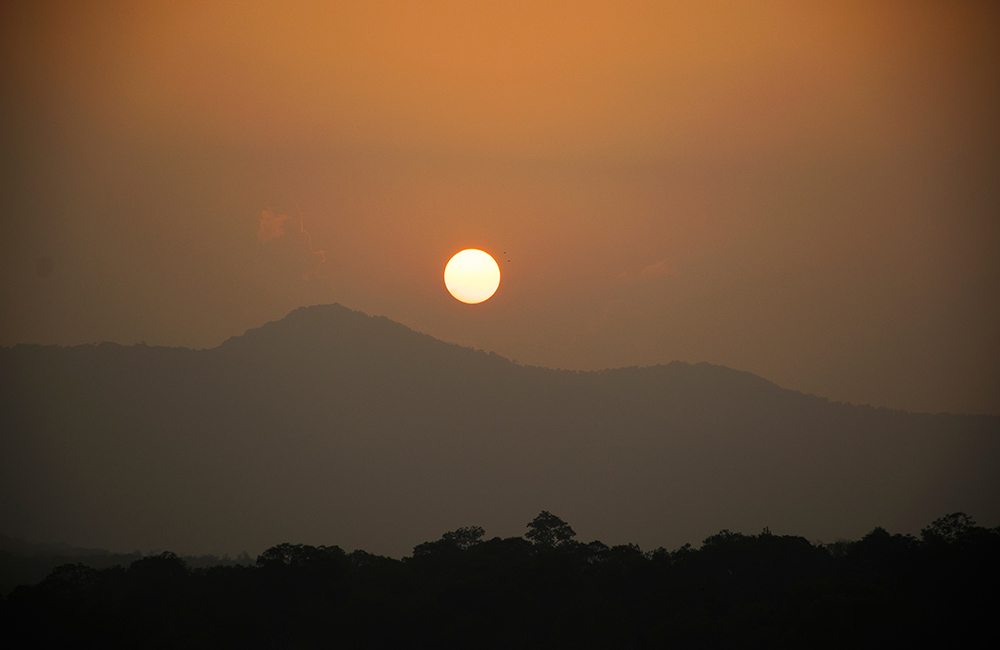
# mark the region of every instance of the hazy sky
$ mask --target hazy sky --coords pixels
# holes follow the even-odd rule
[[[1000,411],[1000,3],[984,1],[740,2],[251,2],[4,2],[0,7],[3,235],[0,239],[0,344],[114,342],[209,347],[307,304],[334,302],[391,319],[446,341],[495,351],[521,363],[578,369],[702,360],[756,373],[783,386],[840,400],[922,411]],[[498,294],[478,307],[459,304],[446,293],[441,276],[449,256],[467,246],[494,252],[504,273]]]

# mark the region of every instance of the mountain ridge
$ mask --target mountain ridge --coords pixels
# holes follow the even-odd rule
[[[47,348],[85,350],[134,349],[138,351],[171,350],[180,354],[209,352],[231,354],[238,350],[245,351],[252,343],[269,342],[274,346],[273,338],[305,333],[320,334],[320,328],[335,323],[340,333],[358,334],[365,327],[371,327],[381,334],[403,335],[429,348],[448,351],[457,355],[479,354],[518,367],[536,370],[583,375],[613,375],[619,373],[643,372],[654,374],[661,368],[715,369],[732,374],[733,379],[740,377],[750,385],[755,382],[784,391],[825,401],[831,404],[843,404],[848,406],[922,415],[953,415],[992,418],[1000,418],[989,414],[914,411],[909,411],[870,404],[834,401],[822,396],[782,386],[752,372],[706,362],[691,363],[677,360],[644,366],[621,366],[590,370],[577,370],[521,364],[496,353],[441,340],[383,316],[373,316],[336,303],[299,306],[284,317],[247,330],[243,334],[233,335],[213,348],[189,348],[182,346],[161,346],[142,343],[132,345],[104,342],[66,346],[55,344],[19,344],[12,346],[0,346],[0,350],[35,349]],[[378,337],[368,336],[365,342],[392,340],[385,336]],[[278,342],[279,351],[288,352],[290,347],[287,342]],[[330,332],[325,330],[323,338],[330,342]]]
[[[437,340],[388,319],[330,305],[304,308],[205,350],[135,346],[16,347],[0,349],[0,442],[0,532],[26,538],[113,549],[170,548],[193,554],[255,551],[283,541],[332,543],[402,556],[413,544],[465,525],[484,525],[493,535],[521,531],[524,518],[541,510],[557,512],[592,538],[674,548],[729,527],[803,530],[817,538],[862,535],[876,525],[912,531],[946,512],[963,510],[981,521],[1000,523],[1000,485],[992,469],[1000,460],[1000,417],[913,413],[839,403],[789,390],[747,372],[706,364],[681,363],[590,371],[559,370],[520,365],[498,355]]]

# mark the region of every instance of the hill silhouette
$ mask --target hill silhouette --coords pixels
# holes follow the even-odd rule
[[[24,345],[0,349],[0,495],[5,535],[125,551],[168,548],[188,554],[256,551],[290,539],[313,544],[331,543],[397,556],[444,531],[475,523],[500,536],[520,532],[525,514],[546,509],[562,513],[584,536],[609,542],[671,547],[703,539],[721,529],[791,531],[815,539],[858,537],[876,526],[913,532],[944,512],[967,511],[988,526],[1000,522],[1000,417],[910,413],[838,403],[781,388],[749,373],[706,364],[673,364],[580,373],[523,366],[490,353],[448,344],[391,321],[334,305],[306,307],[208,350],[105,344],[69,347]]]

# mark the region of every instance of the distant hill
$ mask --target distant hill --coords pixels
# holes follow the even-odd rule
[[[81,563],[96,569],[103,569],[116,566],[127,567],[144,556],[140,553],[112,553],[99,549],[75,548],[63,543],[46,544],[28,542],[0,534],[0,597],[5,597],[18,585],[38,584],[56,568],[63,565]],[[226,556],[205,555],[196,557],[188,556],[182,559],[191,567],[250,565],[255,561],[246,554],[233,558]]]
[[[20,346],[0,349],[0,531],[23,538],[123,551],[167,549],[190,554],[256,552],[280,542],[333,544],[401,557],[416,544],[465,525],[483,525],[489,535],[521,535],[528,520],[543,509],[560,515],[586,539],[674,548],[728,528],[753,533],[765,527],[827,541],[859,537],[876,526],[911,533],[944,514],[962,510],[989,527],[1000,521],[1000,417],[916,414],[837,403],[781,388],[755,375],[708,364],[682,363],[581,373],[522,366],[496,355],[442,342],[382,317],[371,317],[338,305],[306,307],[208,350],[138,346]]]

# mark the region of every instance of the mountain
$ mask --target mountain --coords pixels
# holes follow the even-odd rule
[[[963,510],[985,525],[1000,524],[1000,417],[910,413],[839,403],[781,388],[755,375],[708,364],[672,364],[581,373],[522,366],[494,354],[445,343],[382,317],[371,317],[335,304],[302,308],[208,350],[108,344],[68,347],[23,345],[0,350],[0,532],[31,539],[124,551],[166,549],[184,553],[256,552],[283,541],[341,546],[397,556],[408,554],[414,545],[465,525],[481,525],[489,535],[520,535],[533,516],[546,509],[570,522],[583,539],[674,548],[728,528],[749,533],[767,527],[825,541],[859,537],[876,526],[911,533],[946,513]]]

